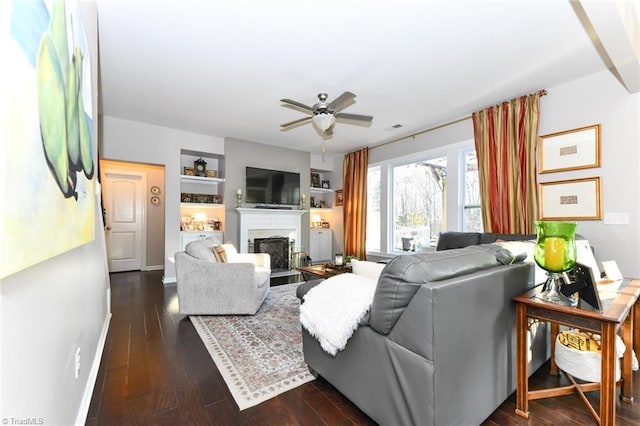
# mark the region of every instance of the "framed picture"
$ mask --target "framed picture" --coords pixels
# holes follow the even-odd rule
[[[322,188],[325,189],[330,189],[330,181],[328,180],[322,180]]]
[[[321,182],[319,173],[311,173],[310,176],[311,183],[311,187],[318,188],[322,187],[321,186]]]
[[[184,167],[184,175],[187,175],[191,176],[195,175],[193,167]]]
[[[540,137],[538,145],[539,169],[539,174],[582,169],[600,167],[600,124],[594,125],[546,135]]]
[[[598,220],[602,219],[601,199],[601,190],[600,177],[592,177],[588,178],[571,180],[540,183],[539,190],[540,216],[540,220]]]
[[[334,205],[337,206],[343,206],[344,201],[343,198],[343,190],[341,189],[335,191],[335,200]]]
[[[217,178],[217,170],[206,170],[206,177],[213,178]]]

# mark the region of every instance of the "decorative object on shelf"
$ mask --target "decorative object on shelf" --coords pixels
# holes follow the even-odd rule
[[[320,202],[320,208],[327,208],[327,206],[326,201],[322,200]]]
[[[322,220],[321,216],[319,215],[313,215],[312,218],[312,224],[314,228],[321,228]]]
[[[195,175],[198,176],[205,177],[206,175],[206,166],[207,164],[202,158],[198,158],[198,159],[194,161],[194,167]]]
[[[311,187],[318,188],[322,187],[321,186],[321,182],[319,173],[311,173],[310,175],[311,183]]]
[[[540,183],[539,190],[540,216],[541,220],[602,220],[601,195],[600,177],[591,177],[588,178]]]
[[[566,306],[576,306],[577,301],[573,296],[568,297],[561,293],[561,287],[564,279],[562,275],[573,268],[576,262],[577,254],[575,239],[576,222],[558,221],[536,221],[537,239],[534,249],[534,258],[537,265],[546,270],[549,276],[545,284],[544,290],[538,297],[545,301]]]
[[[322,188],[325,189],[330,189],[330,181],[328,180],[322,180]]]
[[[159,197],[157,196],[152,196],[150,200],[152,205],[159,205],[161,201]]]
[[[305,193],[302,193],[300,199],[300,210],[304,210],[305,207],[306,195]]]
[[[213,194],[212,196],[212,200],[214,204],[221,204],[221,199],[220,195],[216,194]]]
[[[321,227],[325,229],[329,229],[330,227],[330,226],[329,222],[323,220],[321,223]]]
[[[155,185],[150,188],[150,192],[155,195],[160,194],[161,191],[159,186],[155,186]]]
[[[344,261],[343,253],[339,252],[336,252],[334,258],[334,265],[337,266],[343,266],[343,259]]]
[[[213,178],[217,178],[217,170],[206,170],[206,177]]]
[[[184,231],[192,231],[193,229],[193,222],[192,217],[188,216],[182,216],[181,219],[181,230]]]
[[[195,175],[193,167],[184,167],[183,170],[183,174],[189,176],[193,176]]]
[[[195,229],[199,231],[204,231],[205,227],[205,223],[206,224],[208,220],[206,214],[207,213],[201,212],[196,212],[193,217],[193,221],[195,225]]]
[[[593,125],[546,135],[540,136],[538,144],[540,174],[589,168],[600,167],[600,124]]]
[[[310,198],[310,207],[312,208],[316,207],[315,202],[315,198],[316,197],[312,196]]]
[[[242,189],[240,188],[238,188],[236,192],[237,208],[239,208],[241,207],[242,199]]]
[[[343,196],[343,190],[341,189],[335,191],[335,199],[334,206],[343,206],[344,201]]]

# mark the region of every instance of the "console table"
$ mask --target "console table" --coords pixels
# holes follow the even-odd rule
[[[541,290],[540,286],[522,295],[515,297],[517,321],[517,378],[516,413],[524,418],[529,418],[528,402],[532,400],[570,394],[577,390],[592,415],[601,425],[615,425],[616,398],[615,363],[617,362],[615,344],[617,328],[621,326],[621,336],[627,348],[622,360],[621,397],[623,402],[632,403],[633,399],[632,388],[632,348],[640,354],[640,305],[638,301],[640,294],[640,280],[633,280],[617,293],[603,312],[596,312],[576,307],[571,307],[545,302],[535,297]],[[578,384],[569,376],[574,385],[540,390],[528,390],[527,334],[530,321],[548,321],[551,325],[551,374],[558,374],[558,368],[554,361],[555,343],[559,330],[559,326],[563,325],[601,334],[601,383]],[[598,414],[582,392],[600,390],[600,409]]]

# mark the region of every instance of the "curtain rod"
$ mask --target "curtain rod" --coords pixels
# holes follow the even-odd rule
[[[427,129],[408,135],[397,138],[390,141],[384,142],[380,144],[369,147],[369,151],[370,150],[411,138],[436,130],[468,120],[473,117],[470,115],[434,127]],[[547,95],[546,89],[542,89],[537,92],[531,93],[530,95],[538,93],[541,97]]]

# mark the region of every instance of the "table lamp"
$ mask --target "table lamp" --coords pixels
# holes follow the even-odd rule
[[[563,282],[562,273],[571,270],[576,263],[577,255],[575,237],[576,222],[556,221],[536,221],[537,240],[534,249],[534,258],[536,263],[549,274],[545,284],[544,291],[537,297],[543,300],[552,303],[568,306],[576,306],[577,300],[572,296],[568,297],[561,293],[560,289]]]
[[[194,214],[193,221],[196,225],[197,226],[197,230],[201,231],[204,230],[204,225],[207,221],[208,219],[206,213],[200,212],[198,212]]]

